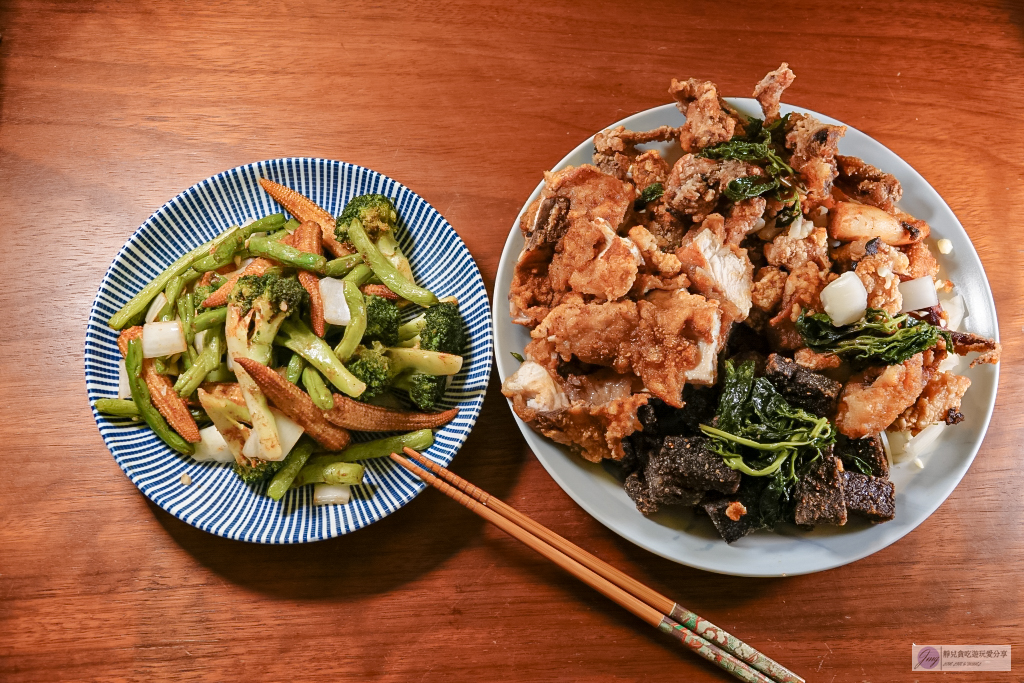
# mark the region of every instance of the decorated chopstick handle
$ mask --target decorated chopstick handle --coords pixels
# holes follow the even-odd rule
[[[698,636],[691,631],[665,616],[658,627],[660,631],[668,634],[680,642],[686,647],[703,658],[715,664],[735,677],[748,683],[775,683],[774,681],[745,663],[731,656],[718,647]]]
[[[669,616],[671,622],[680,624],[708,641],[716,645],[779,683],[806,683],[804,679],[724,630],[678,604],[674,604]]]

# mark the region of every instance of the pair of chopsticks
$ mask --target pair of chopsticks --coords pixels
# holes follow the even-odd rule
[[[404,448],[405,454],[430,471],[425,470],[404,457],[392,452],[390,457],[412,473],[550,560],[571,574],[653,626],[677,639],[689,649],[738,678],[749,683],[806,683],[802,678],[732,635],[597,558],[455,474],[431,461],[411,448]]]

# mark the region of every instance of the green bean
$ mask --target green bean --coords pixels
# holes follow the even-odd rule
[[[158,313],[155,319],[159,321],[164,322],[173,320],[176,310],[177,300],[185,287],[185,281],[184,274],[171,278],[165,290],[165,295],[166,301]],[[185,271],[186,274],[190,272],[195,272],[190,270]]]
[[[229,230],[180,257],[148,284],[108,320],[109,327],[119,331],[129,322],[136,318],[140,312],[144,312],[157,294],[163,290],[171,279],[187,271],[193,262],[207,254],[212,246],[216,246],[228,236]]]
[[[185,455],[192,455],[195,451],[194,446],[172,430],[151,401],[149,389],[141,375],[141,369],[143,357],[142,350],[142,344],[140,339],[131,339],[128,344],[128,351],[126,355],[126,369],[133,399],[141,416],[157,436],[173,449]]]
[[[209,253],[205,256],[195,261],[192,266],[195,271],[202,273],[215,270],[229,263],[233,260],[235,253],[243,247],[245,238],[243,231],[236,227],[233,232],[229,235]]]
[[[367,235],[359,220],[352,219],[348,225],[348,236],[350,241],[363,256],[367,263],[384,284],[401,297],[419,305],[427,307],[437,304],[438,300],[436,296],[428,290],[415,285],[407,279],[395,268],[372,242]]]
[[[334,353],[329,344],[315,334],[299,318],[289,318],[283,322],[275,342],[301,355],[305,361],[314,367],[329,381],[343,393],[349,396],[358,397],[365,391],[366,385],[348,371]]]
[[[395,436],[387,437],[360,443],[354,443],[341,451],[318,454],[307,463],[307,467],[322,466],[338,462],[352,462],[389,456],[392,453],[401,453],[406,446],[422,452],[433,444],[433,432],[429,429],[422,429]]]
[[[174,390],[179,396],[184,397],[191,395],[206,378],[208,374],[215,370],[219,365],[224,346],[222,334],[218,333],[212,335],[192,366],[180,375],[174,385]]]
[[[198,422],[206,422],[211,421],[209,417],[205,411],[201,409],[197,408],[190,408],[190,413],[194,419]]]
[[[226,321],[227,313],[227,306],[210,309],[194,317],[192,321],[192,331],[196,332],[224,325]]]
[[[242,233],[246,238],[257,232],[268,232],[286,224],[286,219],[283,213],[274,213],[259,219],[248,225],[241,228]]]
[[[343,277],[358,265],[363,264],[363,260],[361,255],[357,253],[334,259],[326,263],[323,274],[329,277]]]
[[[139,414],[138,409],[133,399],[97,399],[93,404],[97,411],[108,414],[123,417],[137,416]]]
[[[373,276],[373,271],[365,264],[359,264],[352,269],[348,274],[344,276],[343,280],[351,282],[358,286],[366,283]]]
[[[179,296],[176,305],[179,318],[180,318],[187,345],[192,345],[194,341],[195,330],[193,328],[192,323],[195,316],[192,294],[187,292]]]
[[[319,483],[342,484],[358,484],[362,482],[364,467],[357,463],[339,462],[320,465],[307,465],[301,469],[295,478],[292,487],[299,488],[306,485]]]
[[[232,371],[228,369],[226,363],[222,362],[206,376],[205,381],[214,383],[217,382],[232,382],[237,380],[236,376]]]
[[[293,233],[301,224],[298,220],[293,217],[286,222],[279,230],[267,233],[268,238],[275,241],[279,241],[288,235]]]
[[[301,379],[306,390],[315,405],[322,410],[331,410],[334,406],[334,401],[331,393],[320,375],[314,368],[306,367],[302,372]]]
[[[275,500],[280,500],[291,486],[295,478],[302,469],[316,445],[310,438],[303,436],[286,457],[281,468],[274,476],[267,489],[267,495]]]
[[[343,338],[335,348],[335,354],[341,362],[345,362],[352,356],[360,342],[366,329],[367,319],[365,300],[358,287],[352,280],[342,279],[344,296],[349,310],[350,322],[345,328]]]
[[[297,385],[302,376],[305,365],[305,361],[300,354],[293,352],[286,369],[286,379],[293,384]]]
[[[285,265],[300,269],[318,273],[322,272],[326,264],[326,259],[322,256],[301,251],[295,248],[267,238],[251,237],[248,242],[248,249],[254,256],[262,256],[276,260]]]

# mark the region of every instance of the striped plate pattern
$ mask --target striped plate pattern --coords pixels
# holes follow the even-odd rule
[[[104,276],[91,309],[85,341],[85,377],[89,401],[117,396],[117,333],[105,324],[111,315],[178,257],[235,224],[283,210],[258,186],[258,177],[267,178],[303,193],[336,216],[351,197],[369,193],[385,194],[396,203],[402,224],[398,241],[410,260],[417,281],[440,296],[457,296],[469,336],[463,368],[452,380],[443,407],[460,406],[459,417],[438,431],[426,455],[441,465],[449,464],[473,427],[481,409],[493,359],[490,312],[482,276],[464,243],[445,219],[422,198],[394,180],[366,168],[326,159],[286,158],[250,164],[220,173],[187,189],[156,211],[122,247]],[[94,412],[94,416],[105,443],[126,475],[155,504],[188,524],[223,537],[259,543],[298,543],[325,539],[357,530],[399,509],[425,488],[424,484],[388,459],[367,461],[364,484],[352,487],[352,499],[347,505],[312,506],[312,487],[292,490],[278,503],[241,482],[227,465],[197,462],[173,453],[146,426]],[[191,476],[192,485],[181,484],[182,473]],[[356,434],[357,441],[372,437]]]

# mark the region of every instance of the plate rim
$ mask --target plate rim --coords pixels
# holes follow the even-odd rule
[[[354,526],[350,527],[339,514],[322,519],[312,516],[307,520],[308,532],[293,538],[290,533],[296,525],[289,521],[283,525],[277,537],[264,538],[260,528],[278,516],[293,514],[298,507],[312,507],[312,492],[306,486],[289,507],[284,508],[289,496],[277,502],[265,496],[263,488],[253,491],[253,517],[223,525],[217,517],[212,522],[186,519],[182,507],[170,510],[170,504],[155,498],[156,491],[144,489],[139,480],[141,473],[131,468],[115,450],[132,446],[136,440],[153,437],[151,430],[145,429],[113,443],[103,427],[116,427],[92,403],[97,398],[108,398],[95,386],[98,381],[91,366],[103,352],[100,347],[107,342],[100,333],[109,328],[106,314],[98,309],[104,294],[119,289],[130,299],[144,284],[127,286],[114,280],[115,269],[133,246],[145,258],[154,259],[154,250],[145,244],[142,233],[147,230],[166,231],[158,222],[162,217],[177,229],[189,233],[186,244],[168,244],[167,249],[170,261],[157,267],[158,274],[174,260],[203,242],[200,221],[189,216],[175,217],[172,212],[192,194],[207,190],[227,181],[238,183],[242,190],[259,190],[252,182],[253,178],[266,177],[268,169],[292,174],[330,167],[338,175],[334,180],[341,194],[349,187],[355,197],[361,191],[350,183],[357,178],[370,178],[377,186],[390,187],[389,194],[397,197],[406,191],[414,204],[420,203],[418,222],[438,221],[433,229],[444,235],[448,230],[460,252],[464,252],[474,301],[479,296],[480,326],[479,347],[473,355],[466,356],[468,367],[479,365],[467,379],[467,396],[456,403],[468,417],[462,432],[453,436],[454,447],[437,454],[435,460],[447,465],[454,459],[475,427],[485,399],[494,359],[494,334],[490,303],[482,273],[468,246],[451,224],[437,208],[407,185],[379,171],[354,163],[322,157],[290,156],[253,161],[220,171],[183,189],[162,204],[134,229],[112,258],[99,281],[86,320],[83,349],[84,384],[86,399],[105,447],[119,468],[135,488],[157,507],[189,526],[228,540],[266,545],[286,545],[318,542],[353,533],[398,512],[427,488],[426,484],[414,477],[402,484],[412,492],[389,509],[383,504],[372,505],[373,519],[364,519],[358,514],[349,515]],[[175,454],[165,444],[157,443],[162,452],[157,467],[177,464],[189,468],[220,467],[220,463],[201,462]],[[212,207],[206,207],[208,218],[220,232],[235,223],[230,216],[214,216]],[[256,196],[271,207],[289,215],[274,199],[256,192]],[[210,489],[212,507],[222,507],[216,496],[222,487],[215,483]],[[330,179],[318,170],[317,183],[323,187]],[[271,516],[263,509],[274,506],[278,508]],[[405,476],[404,472],[389,465],[388,469]],[[221,192],[237,190],[220,185]],[[255,199],[253,208],[258,212],[260,201]],[[330,509],[345,507],[331,504]],[[162,488],[155,482],[150,488]]]
[[[554,447],[566,457],[579,461],[562,447],[537,433],[514,413],[510,399],[505,400],[532,452],[559,487],[588,514],[610,530],[634,544],[670,561],[717,574],[757,578],[795,576],[829,570],[861,560],[897,542],[923,524],[949,497],[958,486],[977,457],[988,431],[998,392],[998,382],[1001,364],[992,367],[992,392],[986,398],[979,433],[969,455],[954,474],[955,480],[938,500],[931,501],[917,521],[892,537],[876,543],[869,542],[859,551],[823,564],[795,571],[752,571],[736,568],[711,567],[668,554],[657,546],[629,534],[625,525],[615,523],[613,515],[605,513],[566,482],[546,455],[539,454],[534,441]],[[510,270],[518,256],[518,251],[512,248],[516,241],[519,221],[530,204],[539,194],[544,184],[542,179],[531,193],[516,216],[504,244],[496,274],[492,303],[492,326],[497,371],[501,383],[507,378],[500,361],[507,350],[499,338],[499,328],[510,315],[507,309],[507,292],[498,292],[503,273]],[[984,297],[992,323],[992,337],[999,342],[999,329],[997,313],[989,279],[972,240],[956,215],[927,179],[905,160],[882,143],[855,127],[810,109],[783,103],[782,110],[809,114],[825,122],[844,126],[862,135],[907,166],[929,189],[954,219],[957,227],[966,239],[981,274],[984,287]],[[630,122],[640,117],[658,112],[678,111],[674,104],[668,103],[637,112],[608,125],[603,130],[621,125],[630,130]],[[594,134],[568,152],[552,167],[552,171],[564,168],[572,158],[587,148],[593,149]],[[725,97],[726,101],[741,108],[759,107],[753,98]],[[717,537],[713,542],[725,542]]]

